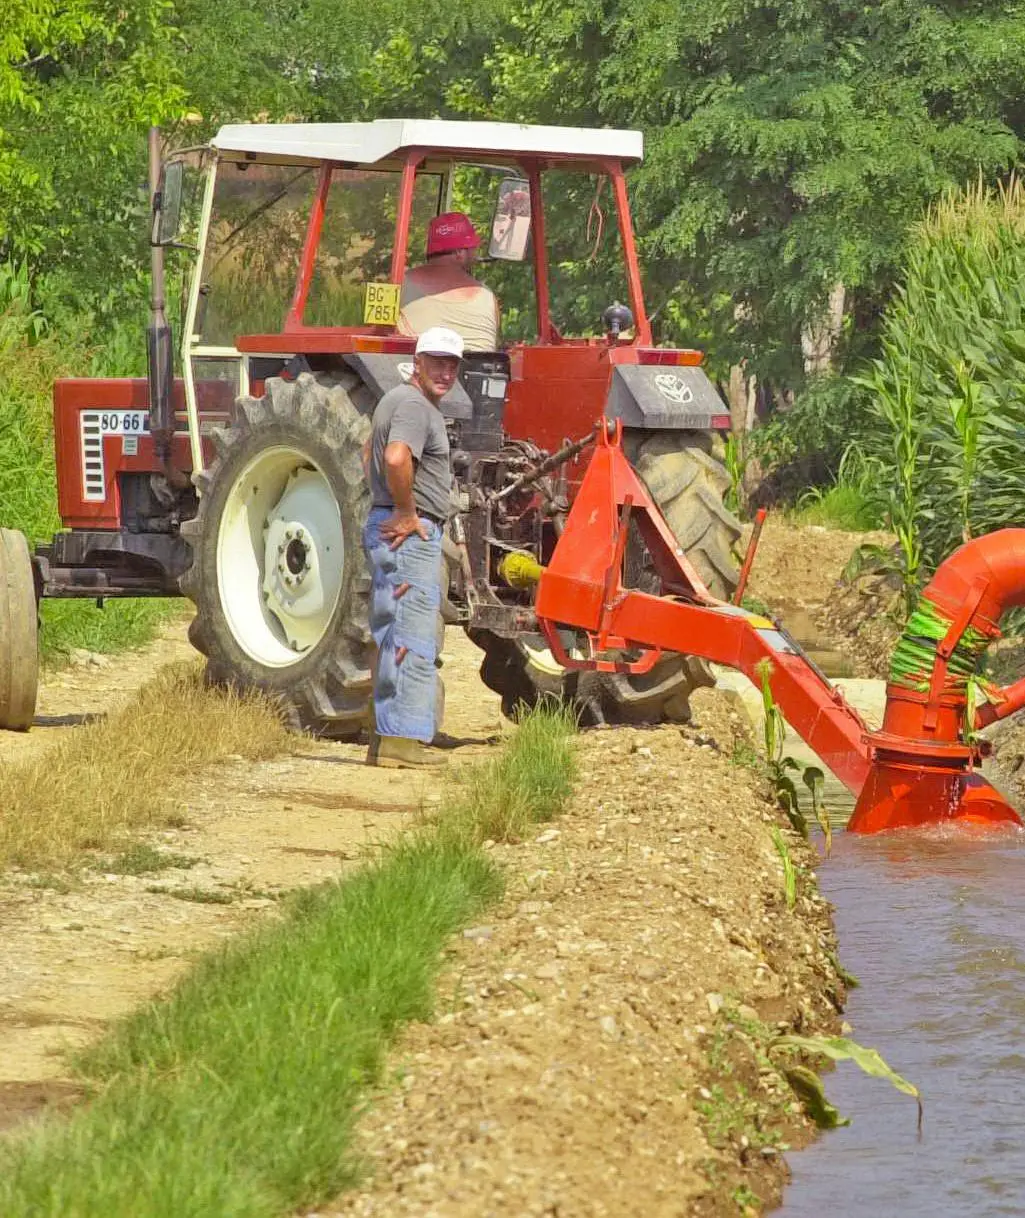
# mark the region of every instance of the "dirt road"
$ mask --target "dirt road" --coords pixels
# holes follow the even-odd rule
[[[122,874],[101,859],[75,877],[10,874],[0,884],[0,1128],[68,1090],[68,1072],[63,1053],[94,1038],[106,1023],[167,988],[196,955],[274,908],[277,895],[290,888],[323,880],[359,859],[367,848],[400,830],[410,817],[441,798],[446,778],[367,769],[360,746],[310,740],[298,755],[255,765],[232,758],[197,775],[189,789],[180,792],[181,827],[155,835],[153,845],[186,864],[143,875]],[[146,651],[117,658],[102,667],[87,663],[48,676],[41,698],[41,727],[25,735],[5,734],[0,741],[0,760],[15,759],[45,746],[85,714],[100,714],[131,693],[163,663],[193,656],[181,624]],[[451,655],[445,671],[449,702],[447,731],[477,741],[453,752],[455,765],[488,749],[485,741],[503,731],[496,698],[477,681],[478,652],[460,633],[450,632]]]

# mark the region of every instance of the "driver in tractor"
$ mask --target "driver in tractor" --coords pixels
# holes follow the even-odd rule
[[[496,351],[498,343],[500,313],[494,292],[469,274],[480,239],[468,217],[460,212],[449,212],[434,217],[427,226],[426,263],[407,272],[403,283],[398,327],[400,332],[409,335],[419,335],[436,326],[449,327],[461,336],[467,351]]]

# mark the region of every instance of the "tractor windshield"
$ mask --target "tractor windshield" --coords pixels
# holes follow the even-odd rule
[[[614,301],[629,303],[626,266],[611,188],[607,176],[551,169],[541,177],[544,199],[552,321],[565,337],[594,337],[605,333],[601,315]]]
[[[195,331],[203,347],[233,347],[238,335],[281,332],[292,297],[309,219],[318,184],[318,168],[292,165],[222,162],[218,169]],[[398,198],[399,174],[391,172],[336,169],[333,173],[317,257],[304,315],[306,325],[333,326],[359,325],[362,320],[362,284],[388,278]],[[438,211],[441,186],[440,175],[424,174],[416,179],[410,244],[422,247],[428,219]]]
[[[547,245],[551,319],[564,337],[594,337],[604,333],[601,315],[615,301],[629,301],[627,274],[614,201],[607,176],[571,170],[548,170],[541,176]],[[488,260],[486,243],[473,273],[496,293],[502,310],[502,342],[533,341],[537,333],[536,288],[530,250],[526,261],[508,261],[499,256]],[[514,170],[459,166],[454,176],[453,205],[471,216],[484,238],[488,233],[486,218],[493,213],[500,188]]]
[[[317,166],[222,160],[218,166],[192,339],[192,355],[225,358],[241,335],[281,333],[291,303],[311,211],[317,196],[320,172]],[[542,175],[551,319],[564,338],[602,335],[602,312],[615,301],[628,302],[627,277],[614,201],[605,175],[551,168]],[[400,183],[398,171],[337,168],[333,172],[302,322],[308,326],[349,327],[363,324],[363,285],[389,279]],[[531,250],[523,262],[487,257],[489,226],[501,185],[516,168],[463,165],[454,166],[448,186],[440,172],[421,172],[416,175],[408,250],[408,266],[422,262],[428,220],[442,209],[468,213],[484,242],[472,274],[496,292],[502,312],[502,343],[533,340],[538,331],[536,289]]]

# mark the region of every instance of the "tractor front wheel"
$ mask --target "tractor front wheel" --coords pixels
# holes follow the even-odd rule
[[[480,671],[485,684],[502,695],[503,712],[514,718],[519,707],[529,708],[551,696],[573,704],[581,724],[685,722],[690,718],[689,698],[694,689],[714,683],[707,665],[696,657],[674,654],[663,657],[649,673],[637,676],[588,672],[567,672],[558,665],[541,635],[506,640],[488,632],[471,632],[472,639],[487,652]],[[715,598],[728,600],[736,587],[737,576],[732,551],[742,527],[721,501],[729,479],[723,466],[711,454],[711,438],[704,433],[656,432],[629,432],[625,438],[625,450],[687,556]],[[657,578],[645,561],[647,556],[638,534],[627,556],[628,582],[647,591],[657,591]],[[567,633],[563,643],[572,645],[572,637]]]
[[[3,527],[0,531],[0,729],[27,731],[34,719],[38,685],[38,620],[34,576],[30,554],[24,534]]]
[[[232,425],[214,435],[219,458],[201,477],[199,514],[181,530],[192,545],[193,563],[181,580],[181,589],[197,606],[189,638],[208,659],[208,678],[217,683],[260,689],[280,703],[293,727],[338,737],[355,736],[364,724],[370,696],[371,641],[368,628],[369,582],[359,534],[369,506],[369,494],[360,456],[369,428],[369,391],[353,373],[341,379],[303,374],[294,382],[270,378],[263,398],[240,398]]]

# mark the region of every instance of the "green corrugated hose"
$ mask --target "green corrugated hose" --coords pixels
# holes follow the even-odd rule
[[[944,617],[929,600],[922,599],[909,619],[892,656],[889,683],[920,692],[928,692],[936,657],[936,648],[945,636],[951,624],[951,619]],[[943,692],[949,694],[966,694],[968,683],[973,676],[989,639],[985,634],[970,626],[963,633],[948,662]]]

